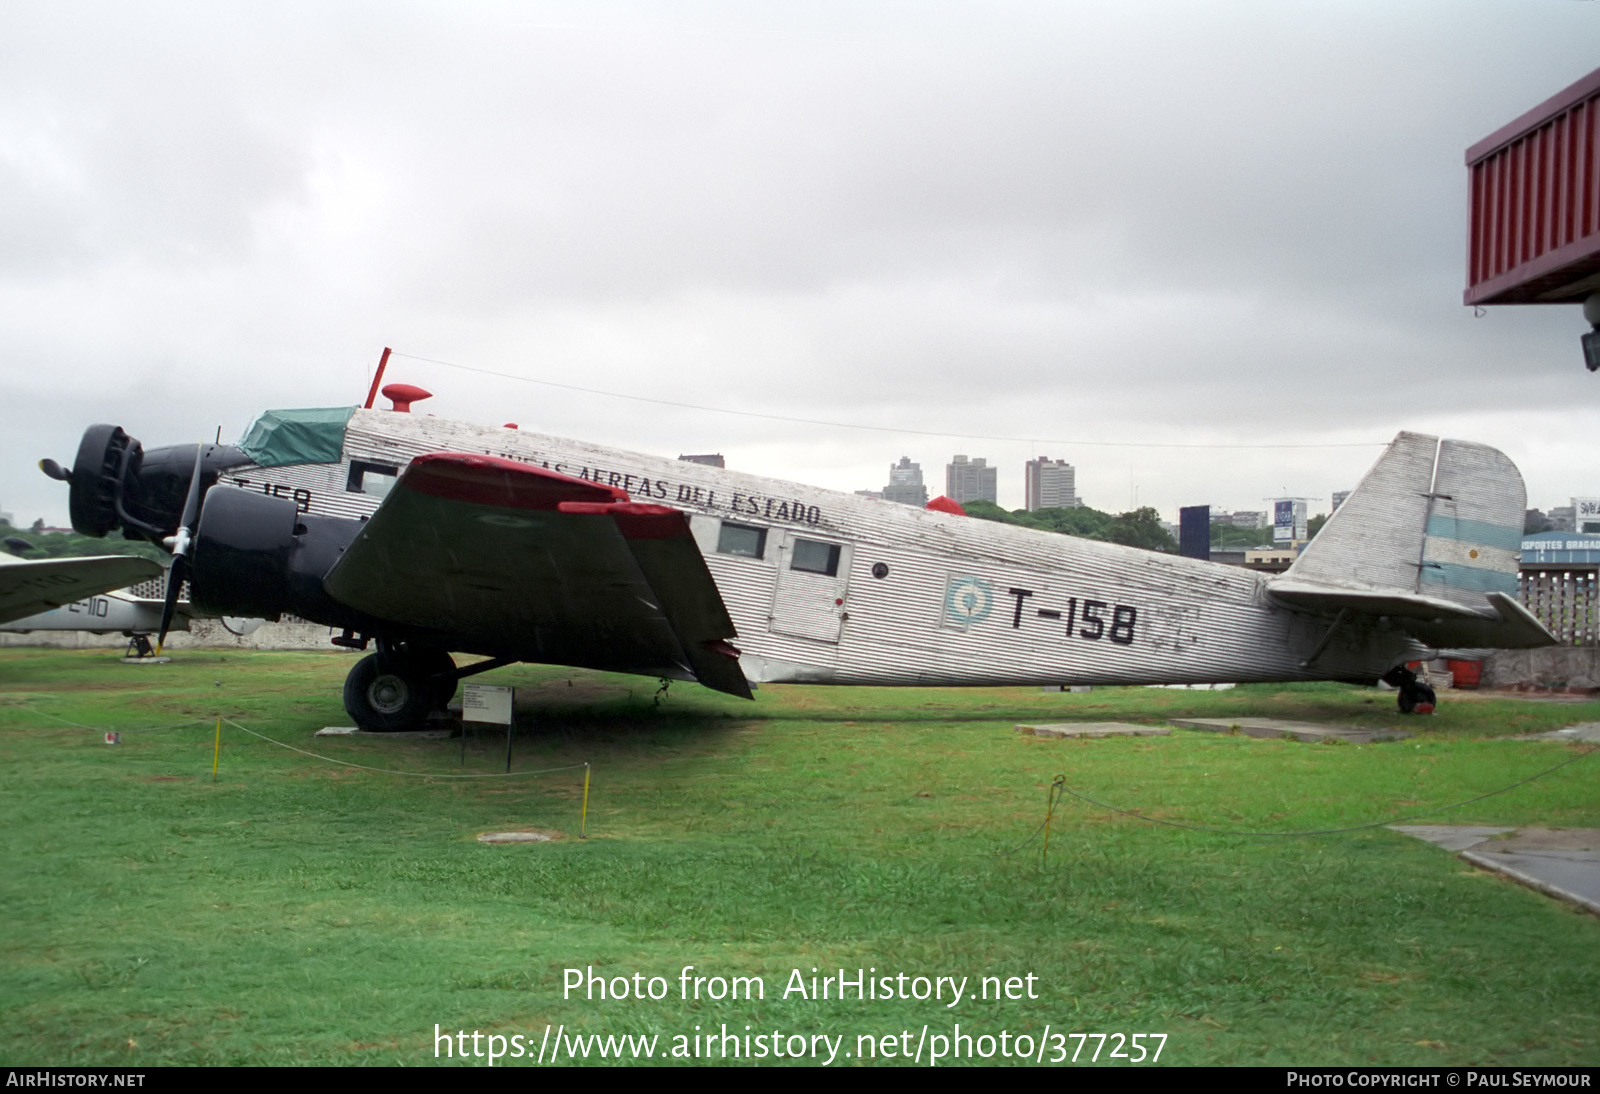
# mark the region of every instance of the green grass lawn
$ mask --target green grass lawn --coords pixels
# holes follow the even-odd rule
[[[1401,719],[1390,695],[1336,685],[1252,686],[1225,692],[764,688],[751,704],[678,683],[658,708],[655,681],[523,666],[478,678],[518,687],[515,773],[592,763],[587,840],[578,837],[583,771],[456,780],[504,769],[504,736],[489,728],[471,738],[464,767],[458,740],[313,739],[317,727],[347,723],[338,695],[348,656],[184,651],[167,666],[124,667],[104,651],[0,650],[0,915],[0,1064],[434,1063],[436,1031],[493,1034],[535,1056],[546,1033],[656,1036],[656,1059],[706,1048],[689,1037],[726,1031],[794,1051],[795,1036],[840,1038],[833,1066],[858,1063],[865,1045],[927,1055],[959,1031],[1001,1063],[1000,1040],[1088,1060],[1098,1042],[1071,1034],[1166,1034],[1160,1064],[1593,1064],[1600,1060],[1600,921],[1382,827],[1322,836],[1221,835],[1147,823],[1067,798],[1055,809],[1046,859],[1037,832],[1055,776],[1079,792],[1152,818],[1240,832],[1292,833],[1383,822],[1477,797],[1557,764],[1580,749],[1510,736],[1600,718],[1600,707],[1446,694],[1434,719]],[[1020,737],[1017,721],[1163,719],[1267,715],[1413,729],[1413,739],[1378,745],[1316,745],[1177,731],[1170,737],[1087,741]],[[1597,756],[1510,791],[1429,818],[1429,823],[1600,827]],[[839,969],[873,978],[966,978],[964,999],[836,998]],[[659,979],[660,1000],[565,995],[566,969]],[[210,776],[217,716],[330,758],[437,777],[380,774],[291,752],[224,725],[219,779]],[[477,834],[507,828],[557,832],[548,844],[483,845]],[[709,997],[737,976],[762,985],[764,998]],[[706,979],[698,999],[683,999],[683,967]],[[834,982],[829,999],[810,998],[812,970]]]

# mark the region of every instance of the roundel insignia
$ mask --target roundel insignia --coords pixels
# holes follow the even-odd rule
[[[964,630],[988,617],[993,607],[993,596],[989,584],[981,578],[964,575],[953,575],[950,580],[944,606],[944,617],[947,624]]]

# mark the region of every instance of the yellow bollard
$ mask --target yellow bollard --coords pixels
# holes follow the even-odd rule
[[[1058,775],[1053,781],[1047,793],[1047,813],[1043,827],[1043,833],[1044,837],[1041,858],[1041,868],[1047,863],[1051,821],[1055,805],[1060,797],[1060,791],[1064,789],[1065,781],[1064,775]]]
[[[590,777],[590,763],[586,762],[584,766],[585,770],[585,776],[580,823],[580,839],[586,838],[586,819]]]

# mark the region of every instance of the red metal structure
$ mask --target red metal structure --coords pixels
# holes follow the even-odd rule
[[[1600,289],[1600,69],[1596,70],[1471,147],[1466,154],[1470,185],[1468,273],[1464,304],[1577,304]]]

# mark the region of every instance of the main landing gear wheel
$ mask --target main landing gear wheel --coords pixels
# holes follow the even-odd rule
[[[397,731],[419,727],[432,710],[441,708],[456,689],[453,675],[442,682],[435,678],[454,671],[454,663],[444,651],[427,651],[420,656],[410,657],[391,652],[379,652],[366,657],[356,664],[347,677],[343,693],[345,709],[360,728],[375,731]]]
[[[1434,712],[1436,704],[1436,694],[1433,688],[1419,679],[1415,673],[1402,665],[1385,674],[1383,681],[1398,689],[1397,703],[1400,712],[1404,714],[1430,715]]]
[[[457,692],[459,680],[455,675],[456,665],[450,655],[442,650],[423,650],[414,656],[424,674],[431,677],[432,711],[443,711]]]

